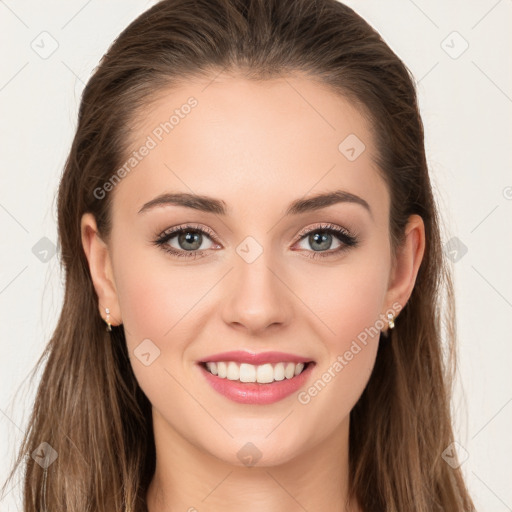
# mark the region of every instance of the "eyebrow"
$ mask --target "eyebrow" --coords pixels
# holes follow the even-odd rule
[[[144,204],[140,209],[138,213],[143,213],[156,207],[170,205],[181,206],[219,215],[226,215],[228,210],[225,201],[206,196],[187,193],[164,193]],[[332,192],[318,194],[306,199],[302,198],[294,201],[287,208],[285,215],[296,215],[321,209],[339,203],[351,203],[358,204],[365,208],[373,218],[371,209],[368,203],[362,198],[354,194],[341,190],[337,190]]]

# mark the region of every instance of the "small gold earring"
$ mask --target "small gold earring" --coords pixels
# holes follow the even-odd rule
[[[111,327],[110,318],[110,312],[109,308],[105,308],[106,316],[106,320],[105,320],[107,324],[106,330],[107,332],[111,332],[112,331]]]
[[[391,312],[387,314],[388,322],[389,329],[393,329],[395,326],[394,320],[394,316]]]

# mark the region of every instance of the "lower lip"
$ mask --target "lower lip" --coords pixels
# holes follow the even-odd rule
[[[309,363],[306,368],[299,375],[292,378],[265,384],[255,383],[244,383],[214,376],[200,364],[199,366],[206,379],[213,389],[233,401],[246,404],[270,404],[282,400],[300,389],[305,383],[312,371],[315,363]]]

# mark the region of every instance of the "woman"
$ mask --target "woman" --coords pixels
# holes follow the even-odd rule
[[[442,455],[453,443],[449,395],[455,336],[452,286],[441,248],[438,219],[425,157],[422,126],[412,79],[405,66],[369,25],[344,4],[328,0],[163,0],[136,19],[115,41],[83,91],[77,130],[59,189],[58,224],[66,286],[61,318],[41,362],[47,359],[30,424],[17,461],[26,463],[23,510],[112,511],[210,510],[465,511],[474,509],[457,464],[447,464]],[[441,323],[445,322],[450,360],[442,360]]]

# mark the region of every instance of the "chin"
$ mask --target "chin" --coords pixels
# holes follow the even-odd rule
[[[227,442],[219,443],[219,450],[212,451],[210,446],[208,451],[215,457],[230,465],[241,467],[273,467],[282,465],[290,462],[306,450],[305,446],[294,440],[293,444],[289,442],[285,444],[285,439],[290,440],[288,436],[283,434],[279,435],[276,433],[270,435],[275,436],[272,440],[268,437],[266,432],[259,435],[245,435],[231,439]]]

